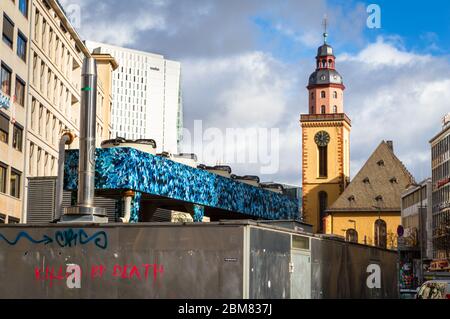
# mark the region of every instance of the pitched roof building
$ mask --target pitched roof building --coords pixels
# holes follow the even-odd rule
[[[326,232],[331,234],[344,235],[349,240],[390,248],[396,247],[397,242],[396,237],[397,227],[401,224],[400,215],[401,193],[406,187],[414,182],[414,178],[394,153],[392,141],[382,141],[345,190],[327,210],[326,225]]]

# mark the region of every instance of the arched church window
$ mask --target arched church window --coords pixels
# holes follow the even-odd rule
[[[387,244],[387,228],[386,223],[385,221],[381,219],[377,219],[375,222],[374,227],[374,236],[375,246],[383,248],[386,248]]]
[[[326,96],[326,95],[325,91],[321,91],[321,98],[325,98]]]
[[[333,67],[332,64],[332,60],[330,59],[329,58],[328,63],[329,67],[332,68]]]
[[[333,94],[333,98],[337,98],[337,91],[334,91]]]
[[[324,58],[322,61],[322,67],[325,68],[326,68],[326,61]]]
[[[333,107],[333,113],[337,113],[337,107],[335,104]]]
[[[314,92],[311,92],[311,98],[313,101],[314,97]]]
[[[322,232],[326,231],[324,229],[324,218],[326,217],[326,213],[325,212],[327,208],[328,202],[328,196],[326,192],[325,191],[321,191],[318,193],[319,209],[320,227],[320,231]]]
[[[314,106],[311,106],[310,114],[311,112],[311,114],[315,114],[315,110]]]
[[[319,156],[319,177],[327,177],[327,145],[323,146],[318,146]]]
[[[346,240],[347,241],[357,243],[358,241],[358,232],[354,229],[347,229],[345,234]]]
[[[326,109],[325,105],[322,105],[321,108],[321,114],[325,114],[326,113]]]

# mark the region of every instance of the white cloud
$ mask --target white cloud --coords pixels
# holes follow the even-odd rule
[[[196,114],[195,118],[203,120],[203,129],[216,128],[225,135],[226,128],[261,128],[269,130],[274,129],[279,130],[279,144],[275,144],[275,149],[270,149],[270,156],[275,162],[278,158],[281,162],[276,174],[262,178],[273,180],[280,174],[292,175],[292,169],[296,169],[296,173],[300,174],[298,163],[293,163],[291,153],[297,153],[299,159],[299,129],[293,134],[300,125],[295,121],[289,121],[289,128],[284,123],[288,115],[291,97],[289,93],[292,89],[296,89],[296,72],[270,55],[255,51],[229,57],[206,59],[184,60],[183,65],[184,95],[185,101],[189,101],[189,109],[185,112],[191,112],[191,118]],[[238,174],[259,174],[263,163],[228,163],[223,159],[230,158],[229,152],[247,152],[256,146],[243,138],[234,142],[232,146],[224,145],[223,158],[202,158],[202,161],[212,164],[218,163],[231,164],[234,172]],[[192,131],[192,123],[185,123]],[[298,174],[297,184],[301,181]]]
[[[351,149],[352,163],[351,169],[353,177],[361,165],[382,140],[393,140],[395,152],[417,179],[421,179],[431,175],[430,166],[430,147],[427,141],[440,130],[440,118],[450,110],[448,102],[450,98],[450,65],[447,60],[429,55],[422,55],[405,51],[380,38],[374,43],[370,44],[360,52],[354,55],[347,55],[337,61],[337,67],[344,76],[347,87],[345,109],[352,119]]]
[[[338,62],[355,62],[364,63],[364,67],[375,68],[386,66],[397,67],[412,63],[425,63],[431,61],[431,56],[425,55],[420,55],[400,50],[392,43],[386,42],[382,37],[378,37],[377,42],[370,44],[356,55],[352,55],[344,53],[338,56]]]

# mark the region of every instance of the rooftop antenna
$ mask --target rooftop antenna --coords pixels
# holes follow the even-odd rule
[[[324,44],[326,44],[328,35],[327,32],[328,21],[327,14],[325,14],[324,17],[322,24],[324,28],[324,32],[323,34],[324,40]]]

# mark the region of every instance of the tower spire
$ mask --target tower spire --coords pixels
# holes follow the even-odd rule
[[[324,32],[323,34],[324,40],[324,44],[326,44],[328,35],[327,33],[327,29],[328,23],[327,15],[325,13],[324,18],[322,24],[324,28]]]

